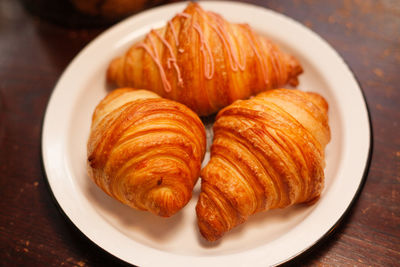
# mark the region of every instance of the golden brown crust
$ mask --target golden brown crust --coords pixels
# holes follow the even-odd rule
[[[180,210],[190,200],[193,188],[199,176],[201,163],[204,156],[206,143],[204,126],[198,116],[192,111],[180,103],[158,97],[155,93],[144,91],[135,91],[131,89],[116,89],[100,102],[93,115],[91,132],[88,143],[88,168],[89,174],[96,184],[108,194],[123,203],[137,209],[150,211],[158,215],[168,217]]]
[[[202,180],[200,197],[196,208],[200,232],[208,241],[213,241],[219,238],[226,232],[247,220],[248,216],[257,212],[278,208],[284,208],[297,203],[305,203],[315,201],[319,196],[324,186],[324,149],[330,138],[330,133],[327,114],[328,106],[325,100],[317,94],[285,89],[278,89],[264,92],[249,100],[238,100],[218,113],[214,127],[214,139],[212,144],[210,161],[201,173]]]
[[[123,56],[113,60],[108,68],[107,75],[108,80],[120,86],[129,86],[149,89],[164,97],[183,103],[200,115],[209,115],[230,104],[237,99],[245,99],[250,96],[265,90],[280,87],[286,84],[297,85],[298,81],[297,77],[303,70],[295,58],[284,53],[275,45],[263,37],[257,34],[246,24],[234,24],[228,22],[218,14],[204,11],[198,4],[190,3],[184,11],[176,15],[164,28],[153,30],[141,41],[132,46]]]

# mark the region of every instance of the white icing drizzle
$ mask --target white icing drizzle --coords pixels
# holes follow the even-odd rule
[[[168,22],[168,24],[173,34],[176,46],[177,47],[179,46],[179,42],[178,37],[175,30],[173,25],[170,19]]]
[[[178,81],[178,85],[181,86],[183,85],[183,81],[181,75],[179,67],[177,64],[177,61],[175,56],[169,43],[156,31],[152,30],[151,33],[154,33],[162,42],[167,48],[169,51],[170,56],[167,60],[167,65],[169,70],[171,67],[171,62],[175,69],[177,74]]]
[[[176,17],[182,17],[186,19],[190,19],[192,16],[189,14],[182,12],[179,13],[178,14],[177,12]],[[184,51],[184,49],[183,48],[179,48],[178,51],[179,53],[183,53]],[[179,45],[178,40],[179,42],[178,38],[176,38],[177,46]],[[170,26],[173,30],[173,27],[171,26],[173,26],[171,22]]]
[[[202,31],[199,25],[200,24],[194,23],[193,28],[198,32],[201,44],[200,49],[203,55],[204,63],[204,74],[206,79],[212,79],[212,78],[214,74],[214,63],[212,54],[209,46],[205,39]],[[207,57],[206,53],[207,51],[208,57],[208,63],[206,63],[207,61]],[[205,47],[206,51],[204,51]]]
[[[238,56],[235,49],[233,49],[233,46],[229,36],[220,21],[222,20],[218,15],[211,12],[209,12],[210,16],[212,15],[213,18],[216,23],[216,25],[210,23],[203,13],[203,11],[198,7],[196,7],[197,11],[203,19],[215,32],[218,35],[222,42],[228,54],[228,56],[230,63],[231,69],[236,72],[238,68],[242,71],[244,71],[246,66],[246,57],[243,57],[243,61],[242,65],[239,61]],[[242,54],[244,54],[242,48],[240,48],[241,55]]]
[[[179,12],[181,13],[177,13],[176,16],[178,16],[183,17],[188,19],[191,18],[191,15],[183,12]]]
[[[242,63],[240,61],[237,51],[234,47],[232,41],[223,25],[224,20],[216,14],[209,12],[212,17],[215,24],[210,23],[203,10],[198,7],[195,7],[198,13],[209,27],[211,27],[221,40],[224,47],[227,52],[231,68],[235,72],[239,70],[244,71],[246,67],[246,58],[243,51],[243,47],[239,46],[239,54],[243,54]],[[176,57],[170,44],[156,31],[152,30],[148,36],[149,41],[152,49],[143,42],[136,46],[143,48],[151,57],[157,66],[159,70],[164,90],[167,92],[171,92],[171,86],[166,76],[165,71],[160,61],[159,55],[151,35],[153,34],[157,36],[163,44],[168,49],[170,57],[167,58],[167,65],[168,69],[171,69],[171,63],[177,73],[178,85],[183,87],[183,81]],[[197,22],[193,22],[192,27],[198,32],[200,43],[200,50],[202,54],[204,63],[204,77],[209,80],[213,78],[215,69],[213,56],[208,43],[200,26]],[[243,31],[260,65],[265,84],[269,84],[267,65],[265,60],[261,55],[258,49],[261,45],[249,27],[245,25],[246,30]],[[271,63],[276,70],[277,67],[280,78],[282,73],[281,64],[275,60],[278,56],[276,52],[268,42],[268,47],[271,54]],[[179,44],[178,36],[174,28],[173,24],[170,19],[168,23],[174,38],[175,43],[179,53],[184,53],[184,48],[178,48]],[[175,15],[187,19],[189,19],[193,17],[189,14],[182,12]]]
[[[145,49],[146,51],[151,57],[157,66],[158,67],[163,86],[164,90],[168,93],[169,92],[171,92],[171,86],[167,79],[164,69],[161,64],[157,50],[151,36],[151,34],[150,34],[147,36],[149,40],[151,45],[154,52],[154,55],[153,53],[149,47],[143,42],[139,44],[138,45],[137,47]]]

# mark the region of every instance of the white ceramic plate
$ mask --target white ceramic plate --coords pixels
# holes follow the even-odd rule
[[[171,218],[160,218],[146,212],[132,210],[109,197],[94,185],[86,173],[86,145],[93,111],[98,102],[106,95],[105,71],[110,60],[124,51],[135,41],[143,37],[150,29],[162,26],[175,14],[183,10],[187,3],[172,4],[153,9],[129,18],[113,27],[90,43],[71,63],[61,77],[55,88],[48,105],[43,125],[42,142],[43,162],[51,190],[63,211],[82,233],[103,249],[126,262],[142,266],[207,266],[211,265],[250,266],[263,266],[283,263],[308,249],[330,231],[341,218],[355,197],[363,179],[363,175],[368,163],[370,144],[370,128],[367,108],[361,90],[351,72],[339,55],[323,40],[308,29],[291,19],[266,9],[240,3],[222,2],[202,2],[203,9],[216,11],[232,22],[247,22],[258,32],[267,36],[300,60],[306,72],[300,78],[300,89],[318,92],[326,98],[330,106],[329,114],[332,139],[326,150],[326,184],[321,198],[314,206],[299,206],[257,214],[250,218],[248,222],[227,234],[217,243],[209,244],[202,239],[198,232],[195,213],[195,206],[199,191],[199,182],[195,189],[193,199],[183,210]]]

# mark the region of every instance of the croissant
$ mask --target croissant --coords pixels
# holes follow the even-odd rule
[[[120,86],[128,86],[147,89],[155,92],[161,96],[177,101],[186,105],[201,116],[211,114],[239,99],[245,99],[252,95],[269,89],[278,88],[286,84],[296,86],[298,82],[298,75],[302,72],[302,68],[295,58],[283,52],[274,44],[262,36],[257,34],[246,24],[231,24],[218,14],[205,11],[196,3],[190,3],[184,11],[175,15],[163,28],[150,31],[143,40],[133,45],[123,56],[115,58],[110,64],[107,71],[107,80]]]
[[[182,104],[160,97],[154,93],[144,90],[134,90],[125,88],[116,90],[106,96],[98,105],[93,114],[90,134],[87,147],[88,157],[88,172],[93,181],[107,194],[132,208],[149,211],[159,216],[168,217],[174,214],[187,204],[191,197],[193,188],[200,174],[201,163],[204,156],[206,143],[204,126],[197,115]]]
[[[199,229],[202,235],[209,241],[214,241],[221,237],[224,233],[247,220],[249,216],[255,213],[272,209],[287,207],[297,203],[312,203],[318,199],[324,186],[324,148],[330,140],[330,132],[327,115],[328,104],[319,94],[286,89],[277,89],[264,92],[249,100],[239,100],[219,112],[213,127],[214,137],[211,152],[211,159],[201,173],[201,191],[196,208]]]

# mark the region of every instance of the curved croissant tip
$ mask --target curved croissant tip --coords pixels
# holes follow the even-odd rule
[[[290,68],[288,78],[289,76],[289,80],[286,82],[292,86],[297,86],[299,83],[298,76],[303,73],[303,69],[298,61],[292,56],[290,56],[289,61],[289,66]]]
[[[307,92],[308,95],[313,103],[319,107],[324,113],[327,113],[329,108],[328,102],[323,98],[320,94],[312,92]]]
[[[149,195],[148,201],[146,206],[149,211],[159,216],[164,217],[169,217],[173,215],[179,211],[187,204],[190,199],[191,194],[188,198],[183,192],[176,192],[167,187],[161,187],[159,188],[153,189]]]
[[[119,57],[112,60],[108,67],[106,76],[107,80],[107,82],[112,83],[113,83],[117,82],[118,78],[118,72],[120,68],[120,66],[122,62],[122,58],[120,57]]]
[[[220,214],[215,208],[212,202],[205,193],[201,192],[198,202],[196,206],[196,212],[198,220],[198,224],[199,230],[201,234],[206,240],[211,242],[216,241],[221,238],[224,234],[223,226],[221,225],[221,221]]]
[[[198,224],[199,230],[201,234],[206,240],[210,242],[214,242],[220,239],[223,235],[222,233],[218,233],[213,230],[215,229],[212,229],[211,225],[206,222],[207,221],[202,220],[198,220]]]

